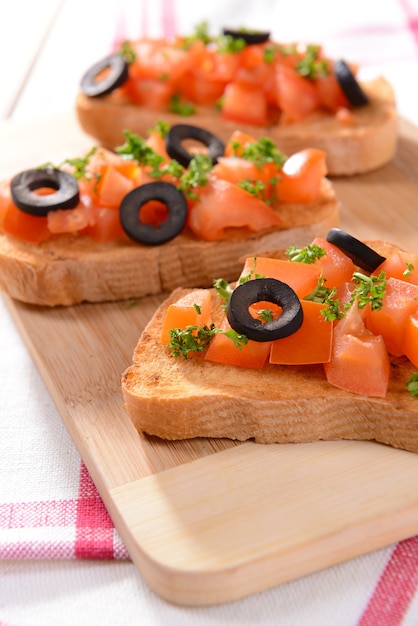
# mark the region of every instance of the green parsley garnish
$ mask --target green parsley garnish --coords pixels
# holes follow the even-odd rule
[[[297,62],[296,67],[297,72],[302,76],[313,80],[328,75],[328,65],[326,60],[318,58],[321,50],[321,46],[311,44],[306,47],[304,56]]]
[[[295,246],[289,246],[286,250],[286,254],[291,262],[300,262],[308,264],[314,264],[317,260],[321,258],[326,254],[326,250],[322,248],[316,244],[309,244],[302,248]]]
[[[238,182],[238,186],[252,195],[261,199],[266,203],[269,202],[265,195],[266,186],[264,182],[257,180],[251,180],[247,178]]]
[[[212,159],[207,154],[201,153],[194,156],[190,162],[187,170],[185,170],[180,178],[179,190],[183,191],[190,199],[197,198],[193,191],[197,187],[201,187],[207,184],[208,180],[208,174],[211,170],[213,166]]]
[[[360,272],[354,272],[352,279],[356,286],[353,292],[349,307],[357,297],[358,303],[358,308],[361,309],[365,308],[368,303],[370,306],[371,310],[381,310],[386,289],[386,276],[384,272],[382,272],[377,276],[374,275],[368,276]]]
[[[218,296],[220,297],[223,302],[222,307],[223,310],[226,310],[229,300],[233,290],[230,284],[223,278],[219,278],[214,280],[213,285],[216,291]]]
[[[223,302],[222,307],[223,310],[226,310],[231,295],[233,291],[233,289],[229,283],[223,278],[219,278],[214,280],[213,285],[218,295]],[[256,273],[256,257],[254,257],[253,262],[254,264],[252,269],[245,275],[240,277],[237,283],[239,285],[244,283],[254,278],[264,278],[265,276],[261,274]]]
[[[414,269],[414,267],[413,263],[407,262],[405,263],[406,267],[405,271],[403,272],[403,276],[407,277],[408,276],[409,276]]]
[[[134,63],[136,59],[136,54],[133,48],[131,43],[128,41],[124,41],[120,46],[118,52],[121,56],[122,55],[127,63],[130,64]]]
[[[243,50],[246,46],[245,39],[233,37],[229,35],[220,35],[217,40],[217,49],[220,54],[231,54],[239,52]]]
[[[418,372],[414,372],[410,378],[407,383],[407,388],[409,392],[413,397],[418,396]]]
[[[232,146],[236,155],[239,150],[239,156],[254,163],[258,167],[261,169],[266,163],[273,163],[279,170],[287,159],[287,157],[277,147],[275,143],[270,138],[262,137],[256,142],[249,142],[243,147],[236,141]]]
[[[205,325],[203,326],[189,325],[184,329],[176,328],[169,330],[170,340],[168,347],[173,357],[183,356],[186,361],[189,357],[190,353],[204,352],[208,347],[213,337],[218,334],[223,334],[232,340],[235,346],[239,348],[248,343],[248,339],[245,335],[239,334],[232,329],[225,331],[212,324],[209,326]]]
[[[266,309],[259,309],[257,312],[259,319],[265,323],[270,322],[273,320],[273,313],[272,309],[268,308],[264,308]]]
[[[272,63],[275,61],[276,53],[277,46],[272,45],[268,45],[264,50],[263,57],[263,61],[268,64]]]
[[[184,171],[181,165],[174,159],[170,160],[166,165],[164,157],[158,153],[146,144],[146,140],[140,136],[129,131],[124,131],[124,135],[126,140],[123,145],[116,147],[116,152],[128,159],[129,158],[135,160],[139,164],[149,168],[148,175],[157,179],[166,174],[170,174],[176,178],[180,178]],[[164,125],[158,127],[164,133]]]
[[[169,111],[176,114],[187,117],[193,115],[196,111],[195,106],[189,103],[183,102],[178,94],[173,94],[170,100],[169,107]]]

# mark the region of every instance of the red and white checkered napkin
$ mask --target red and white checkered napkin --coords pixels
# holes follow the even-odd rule
[[[88,473],[66,431],[63,423],[39,376],[37,371],[0,299],[0,333],[1,339],[0,362],[1,397],[0,412],[0,559],[63,559],[82,558],[105,559],[127,559],[128,554],[118,534]]]

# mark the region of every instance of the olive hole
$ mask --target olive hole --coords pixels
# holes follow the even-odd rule
[[[270,320],[274,320],[278,319],[283,312],[283,308],[276,304],[269,301],[259,301],[249,306],[249,312],[251,316],[255,319],[265,323]]]
[[[45,195],[48,193],[53,193],[59,190],[60,186],[58,182],[48,178],[49,179],[31,181],[28,185],[30,191],[39,193],[39,195]]]
[[[169,215],[169,211],[167,205],[157,200],[150,200],[142,205],[139,210],[139,221],[143,224],[149,225],[155,227],[153,228],[159,229],[161,226],[167,219]]]

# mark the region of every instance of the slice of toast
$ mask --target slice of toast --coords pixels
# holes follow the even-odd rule
[[[339,221],[339,203],[332,185],[327,179],[323,179],[320,196],[317,201],[307,204],[282,204],[277,209],[282,219],[281,227],[255,234],[236,232],[221,241],[204,241],[184,232],[172,240],[159,246],[145,246],[126,239],[108,243],[98,243],[85,235],[62,235],[38,244],[23,242],[0,233],[0,288],[14,298],[32,304],[49,306],[78,304],[84,301],[101,302],[137,298],[171,290],[177,287],[211,287],[214,278],[221,276],[228,280],[233,280],[240,270],[242,255],[255,254],[265,250],[294,244],[303,246],[316,236],[322,236]]]
[[[327,383],[322,365],[298,366],[267,365],[261,370],[229,366],[206,361],[199,357],[187,360],[172,357],[160,340],[161,329],[167,307],[184,294],[186,290],[176,289],[158,309],[141,336],[133,354],[133,364],[122,374],[122,387],[124,407],[139,432],[167,439],[184,439],[196,437],[230,438],[242,441],[252,439],[259,443],[293,443],[343,439],[372,440],[418,453],[418,401],[407,392],[406,384],[415,368],[406,357],[391,357],[391,376],[387,394],[384,399],[366,397],[341,390]],[[221,316],[220,301],[213,290],[213,318],[216,325]],[[391,249],[388,245],[382,246],[380,242],[372,242],[378,251]]]
[[[390,84],[382,76],[373,80],[361,83],[362,88],[369,98],[369,104],[352,110],[353,124],[340,123],[336,116],[325,112],[316,112],[306,117],[303,121],[285,124],[277,124],[269,127],[248,125],[240,123],[240,129],[256,138],[267,136],[271,137],[282,152],[289,155],[304,148],[317,148],[327,152],[327,164],[329,175],[351,175],[376,169],[389,161],[396,151],[398,132],[398,121],[394,93]],[[124,141],[123,131],[128,128],[133,132],[142,135],[161,118],[161,112],[148,110],[121,99],[120,95],[114,93],[98,98],[90,98],[81,93],[77,97],[75,107],[80,126],[88,134],[110,149]],[[187,118],[188,123],[210,129],[226,142],[237,127],[235,122],[223,120],[217,111],[207,107],[196,107],[196,114]],[[164,117],[171,125],[184,121],[184,117],[170,113],[164,113]]]

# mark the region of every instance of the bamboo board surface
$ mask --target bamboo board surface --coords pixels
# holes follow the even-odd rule
[[[140,333],[163,297],[154,295],[133,306],[126,302],[48,309],[26,305],[4,298],[36,364],[132,558],[150,587],[165,599],[180,604],[201,605],[229,601],[318,570],[418,533],[418,456],[371,442],[319,442],[310,444],[265,446],[251,443],[201,439],[181,442],[169,442],[139,436],[121,405],[120,375],[129,364]],[[387,238],[413,251],[417,246],[418,183],[416,177],[418,158],[418,130],[402,121],[399,151],[393,162],[378,171],[351,179],[333,181],[343,204],[341,226],[360,238]],[[27,126],[8,124],[0,126],[2,176],[45,161],[73,156],[92,144],[78,129],[72,115]]]

